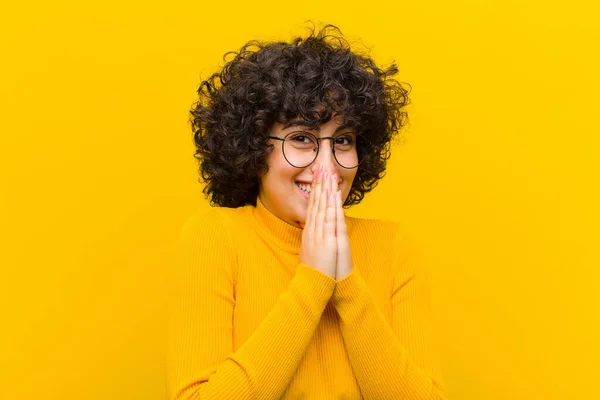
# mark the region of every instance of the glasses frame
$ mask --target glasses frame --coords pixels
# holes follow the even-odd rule
[[[290,165],[296,168],[306,168],[313,164],[316,160],[318,156],[320,149],[320,144],[321,140],[329,139],[332,149],[332,153],[337,164],[341,167],[345,169],[353,169],[358,167],[362,162],[364,158],[360,160],[356,166],[350,167],[346,167],[341,164],[337,159],[335,152],[334,140],[341,136],[344,136],[344,133],[340,134],[335,137],[322,137],[320,138],[310,132],[306,131],[298,130],[300,131],[293,131],[286,134],[283,138],[275,136],[267,136],[267,138],[279,140],[283,143],[282,144],[281,148],[285,159]],[[315,138],[317,143],[316,153],[312,162],[305,166],[299,167],[293,164],[288,160],[284,150],[284,144],[287,137],[296,133],[304,133],[311,136]],[[355,135],[357,139],[359,135]],[[315,149],[312,150],[315,151]]]

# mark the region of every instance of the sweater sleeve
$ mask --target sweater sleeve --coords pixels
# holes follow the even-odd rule
[[[167,342],[166,369],[167,396],[169,400],[200,399],[279,399],[287,387],[303,356],[335,287],[334,279],[305,264],[298,264],[295,276],[290,282],[287,291],[280,295],[275,305],[250,337],[234,353],[232,348],[233,314],[235,303],[234,291],[236,276],[236,257],[228,230],[221,215],[214,210],[194,216],[187,221],[180,236],[178,258],[179,273],[173,283],[169,300],[169,325]]]
[[[403,235],[397,235],[395,242],[400,254],[396,263],[391,297],[392,311],[392,322],[391,326],[376,303],[375,299],[356,266],[349,275],[338,281],[332,299],[340,318],[340,326],[351,364],[364,398],[369,399],[446,400],[441,368],[435,347],[436,343],[430,313],[429,289],[426,271],[422,266],[419,258]]]

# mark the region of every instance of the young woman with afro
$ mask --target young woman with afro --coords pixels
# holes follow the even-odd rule
[[[169,399],[374,399],[441,400],[446,398],[431,319],[428,279],[398,222],[345,216],[343,209],[360,202],[384,174],[392,140],[407,121],[408,90],[392,78],[398,71],[394,64],[382,71],[370,57],[353,52],[337,27],[330,25],[290,42],[247,42],[219,71],[200,84],[191,119],[200,174],[212,207],[196,211],[183,226],[180,238],[179,271],[170,299],[166,381]]]

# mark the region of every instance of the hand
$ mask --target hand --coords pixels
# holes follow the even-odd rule
[[[332,188],[331,179],[326,171],[319,166],[315,172],[311,186],[311,191],[302,236],[302,240],[299,258],[300,263],[306,264],[335,279],[336,275],[337,255],[336,222],[335,197]]]
[[[332,183],[334,188],[336,208],[336,233],[337,257],[336,280],[340,280],[350,274],[354,268],[351,253],[350,244],[345,221],[345,217],[342,206],[342,195],[341,190],[338,190],[337,180],[337,176],[335,173],[332,178]]]

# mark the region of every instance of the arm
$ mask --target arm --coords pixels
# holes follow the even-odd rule
[[[299,264],[287,291],[281,295],[273,308],[255,331],[236,352],[232,352],[232,344],[235,272],[236,259],[227,230],[222,222],[220,214],[212,210],[200,217],[194,217],[185,225],[180,238],[179,264],[181,271],[175,282],[169,304],[169,332],[167,344],[167,391],[169,400],[198,399],[272,399],[281,397],[301,360],[317,326],[322,313],[334,290],[335,280],[304,264]]]
[[[393,321],[391,327],[356,267],[344,278],[338,281],[332,298],[340,317],[340,324],[344,340],[351,363],[362,393],[366,399],[446,400],[445,391],[437,355],[433,347],[435,343],[430,315],[429,290],[426,273],[418,260],[414,251],[406,251],[407,243],[402,236],[397,235],[396,244],[400,249],[404,249],[398,257],[391,296]]]

